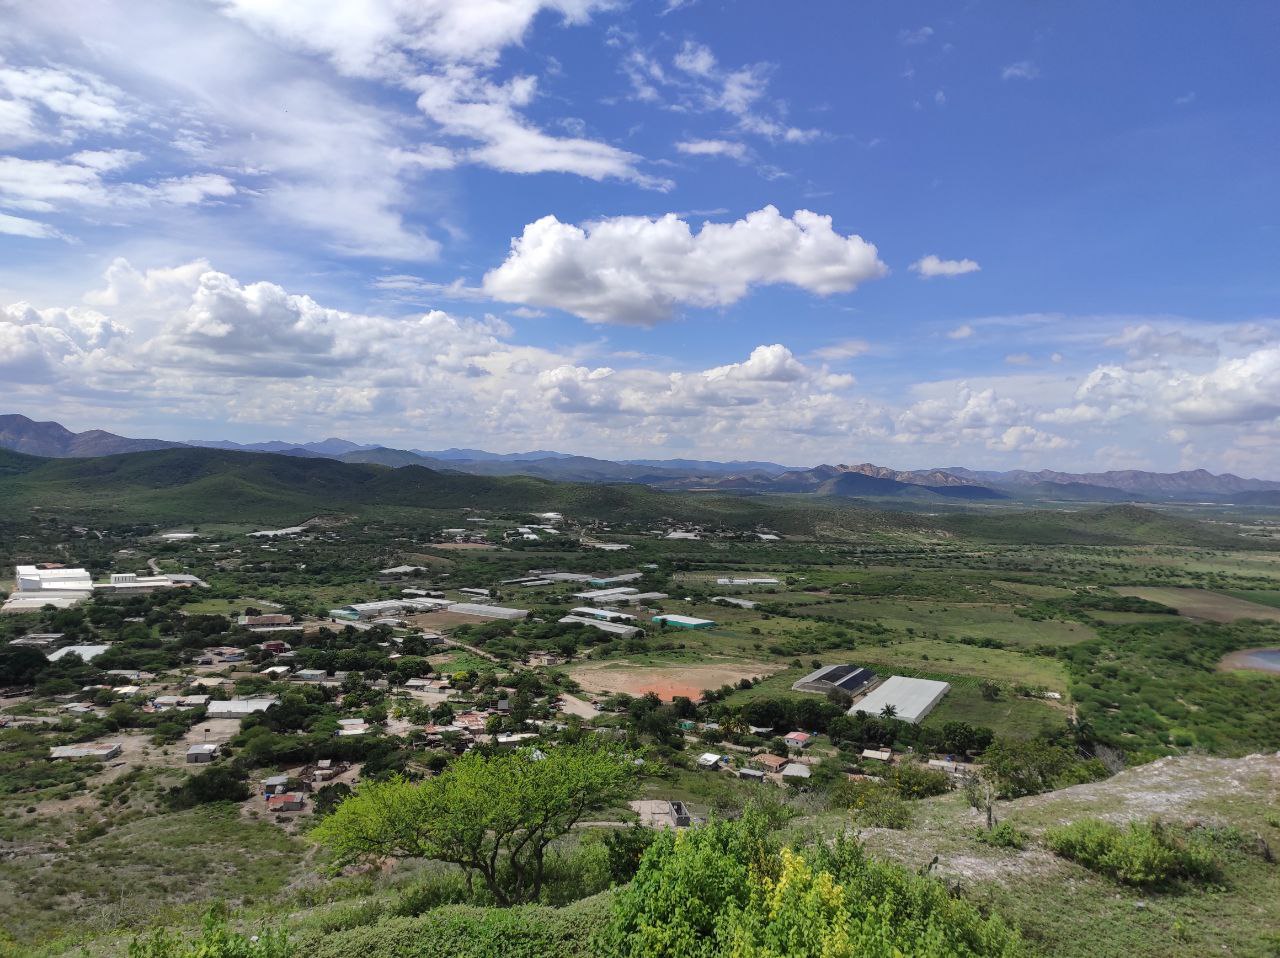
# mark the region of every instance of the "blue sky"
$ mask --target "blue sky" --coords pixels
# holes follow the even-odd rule
[[[1280,478],[1280,110],[1280,9],[1273,4],[1135,4],[644,2],[597,0],[373,0],[341,5],[243,0],[199,3],[87,0],[2,4],[7,28],[0,40],[0,377],[8,411],[159,438],[347,438],[412,447],[552,448],[604,456],[754,457],[794,463],[873,461],[903,467],[1206,468]]]

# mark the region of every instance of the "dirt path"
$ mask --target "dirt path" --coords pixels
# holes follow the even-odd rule
[[[567,714],[576,715],[584,719],[595,719],[601,712],[589,702],[567,693],[562,692],[560,696],[560,710]]]

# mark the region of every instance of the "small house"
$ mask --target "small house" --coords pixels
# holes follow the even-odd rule
[[[784,736],[784,740],[787,745],[792,748],[802,749],[808,747],[811,743],[813,737],[809,734],[804,732],[794,731]]]
[[[215,743],[197,743],[190,746],[186,752],[186,762],[190,764],[195,764],[208,763],[213,761],[217,754],[219,746]]]
[[[305,804],[305,798],[301,792],[287,792],[268,796],[266,800],[267,811],[280,812],[299,811],[303,809]]]

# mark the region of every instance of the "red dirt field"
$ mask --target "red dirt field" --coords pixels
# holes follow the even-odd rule
[[[666,702],[680,695],[697,701],[703,690],[718,688],[725,684],[735,684],[743,678],[763,678],[785,667],[771,663],[712,664],[657,666],[634,666],[612,663],[591,663],[577,666],[569,670],[569,674],[587,691],[606,694],[621,693],[638,696],[652,691]]]

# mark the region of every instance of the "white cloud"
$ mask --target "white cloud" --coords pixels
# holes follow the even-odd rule
[[[42,239],[60,237],[60,233],[50,225],[31,219],[0,213],[0,234]]]
[[[903,29],[899,34],[899,41],[905,45],[920,45],[928,42],[935,32],[932,27],[926,25],[913,30]]]
[[[442,164],[438,145],[413,143],[403,113],[379,104],[336,76],[328,65],[304,59],[204,4],[127,3],[122,0],[49,0],[5,9],[34,56],[45,50],[77,57],[77,65],[129,90],[132,96],[149,104],[125,134],[147,152],[147,172],[163,169],[170,198],[180,199],[203,181],[186,178],[213,174],[249,188],[242,201],[254,213],[253,233],[284,226],[318,232],[334,248],[349,254],[418,259],[434,258],[440,247],[418,227],[405,221],[409,200],[426,200],[420,190],[411,195],[408,188],[421,174]]]
[[[557,13],[566,24],[585,24],[594,12],[611,6],[609,0],[435,0],[368,0],[356,6],[315,4],[301,0],[278,0],[272,3],[226,0],[224,6],[232,16],[306,51],[327,56],[342,74],[394,84],[417,94],[417,105],[447,136],[476,144],[459,152],[465,160],[510,173],[566,172],[592,179],[619,178],[662,190],[670,186],[666,180],[639,172],[640,157],[612,145],[578,136],[558,137],[543,131],[521,112],[538,96],[538,79],[522,74],[500,82],[491,77],[504,49],[521,43],[542,11]]]
[[[803,360],[781,342],[767,343],[703,366],[597,344],[565,350],[522,345],[513,326],[493,316],[466,318],[435,310],[406,316],[337,308],[270,282],[240,280],[201,261],[143,271],[117,260],[83,305],[45,308],[19,303],[0,310],[0,376],[16,409],[28,403],[56,418],[69,408],[79,421],[107,425],[161,410],[166,419],[209,423],[186,434],[250,423],[290,436],[343,434],[412,446],[428,440],[513,448],[539,446],[613,455],[696,440],[698,454],[784,458],[798,462],[839,461],[853,448],[893,465],[915,447],[951,449],[965,463],[995,465],[1013,456],[1030,466],[1120,462],[1115,446],[1135,460],[1161,455],[1161,443],[1178,442],[1187,461],[1215,461],[1254,473],[1273,473],[1280,430],[1280,344],[1271,343],[1189,368],[1102,366],[1083,378],[1073,394],[1070,373],[1002,374],[982,380],[917,383],[909,406],[897,408],[858,396],[852,376],[836,375],[818,362],[856,355],[866,346],[857,339],[835,343]],[[586,361],[591,354],[608,355],[608,365]],[[1067,454],[1087,440],[1089,451]]]
[[[1019,79],[1030,80],[1038,77],[1040,72],[1038,67],[1032,62],[1028,60],[1023,60],[1006,65],[1001,72],[1002,80]]]
[[[46,141],[69,142],[89,133],[120,133],[135,117],[135,107],[120,89],[87,72],[61,67],[8,64],[0,56],[0,143],[19,144]]]
[[[496,299],[536,306],[556,307],[594,322],[651,325],[671,319],[680,306],[710,307],[732,305],[757,285],[788,284],[822,295],[848,291],[887,272],[873,245],[856,235],[842,236],[832,228],[831,218],[800,209],[789,220],[771,205],[731,224],[705,223],[696,234],[687,222],[670,213],[658,219],[623,215],[574,227],[550,215],[526,226],[522,235],[514,240],[507,261],[484,276],[484,289]]]
[[[748,154],[746,146],[742,143],[717,139],[680,141],[676,145],[677,150],[688,155],[703,156],[727,156],[740,161],[745,160]]]
[[[962,324],[947,333],[948,338],[955,340],[961,340],[971,338],[974,334],[974,330],[972,326],[968,324]]]
[[[834,362],[855,358],[870,351],[871,344],[863,340],[850,339],[830,344],[814,350],[814,355],[821,359]]]
[[[1043,421],[1074,422],[1108,422],[1131,416],[1196,425],[1225,425],[1280,422],[1280,345],[1266,345],[1240,356],[1219,359],[1215,365],[1198,370],[1140,363],[1132,366],[1102,365],[1089,372],[1075,393],[1076,405],[1051,410],[1040,417]]]
[[[1149,359],[1167,356],[1217,356],[1219,351],[1214,343],[1174,330],[1166,329],[1162,330],[1149,323],[1127,326],[1120,334],[1107,338],[1103,343],[1108,346],[1124,348],[1130,357],[1136,359]]]
[[[122,181],[118,175],[141,159],[140,154],[123,150],[80,151],[64,160],[33,160],[12,156],[0,156],[0,207],[29,212],[51,214],[77,208],[87,209],[142,210],[158,207],[193,206],[234,196],[238,189],[228,178],[219,174],[200,174],[141,182]],[[0,223],[0,231],[37,238],[60,236],[60,231],[46,223],[9,214]]]
[[[622,59],[621,68],[631,82],[633,98],[642,102],[658,104],[684,114],[723,112],[732,117],[739,133],[763,137],[771,141],[796,144],[812,142],[822,135],[821,130],[796,126],[787,120],[787,103],[769,95],[769,86],[774,67],[767,63],[757,63],[731,69],[721,66],[710,47],[687,39],[671,60],[675,70],[668,70],[656,56],[636,48],[630,49]]]
[[[318,4],[303,0],[223,0],[223,6],[234,16],[311,51],[328,54],[345,74],[369,77],[400,76],[416,72],[419,60],[494,66],[504,49],[522,42],[537,16],[544,11],[558,13],[566,24],[584,24],[594,12],[611,6],[611,0],[466,0],[367,0],[358,4]]]
[[[511,173],[567,172],[595,180],[611,178],[630,180],[649,188],[668,189],[671,181],[638,172],[639,156],[602,142],[579,137],[555,137],[534,126],[518,110],[530,104],[536,94],[537,80],[524,75],[498,85],[467,66],[452,66],[438,74],[424,74],[406,82],[418,93],[417,104],[447,135],[479,143],[461,154],[470,161]]]
[[[717,65],[716,58],[708,46],[687,40],[681,50],[675,55],[674,62],[675,66],[685,72],[704,77],[711,76]]]
[[[942,259],[933,254],[928,254],[910,265],[909,269],[924,279],[939,277],[945,277],[950,278],[979,271],[981,267],[976,261],[970,259],[950,260]]]

